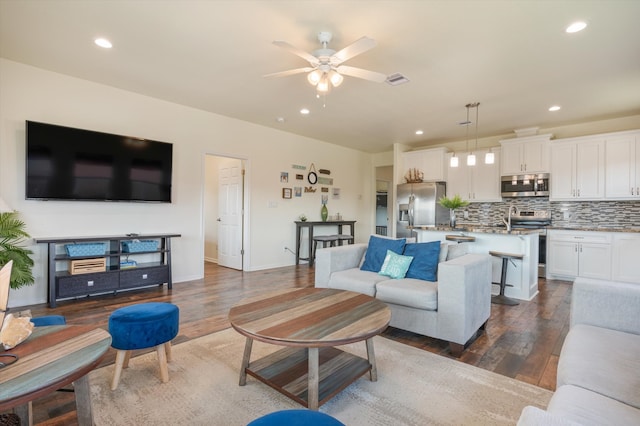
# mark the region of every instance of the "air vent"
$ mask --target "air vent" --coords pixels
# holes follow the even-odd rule
[[[399,73],[395,73],[388,76],[387,77],[386,82],[391,85],[394,86],[402,84],[409,82],[409,79]]]

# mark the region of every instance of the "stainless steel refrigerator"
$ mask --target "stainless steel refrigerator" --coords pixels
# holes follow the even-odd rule
[[[442,197],[446,195],[446,182],[424,182],[422,183],[413,183],[401,184],[397,186],[397,216],[396,237],[401,238],[407,238],[414,237],[417,235],[407,227],[415,226],[426,226],[447,225],[449,222],[449,210],[439,205],[438,200]]]

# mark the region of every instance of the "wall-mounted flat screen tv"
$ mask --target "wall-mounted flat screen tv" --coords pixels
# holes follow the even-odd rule
[[[26,121],[26,199],[53,200],[114,201],[143,202],[171,202],[172,166],[172,144],[168,143],[30,121]]]

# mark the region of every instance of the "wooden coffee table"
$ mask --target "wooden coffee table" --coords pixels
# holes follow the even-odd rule
[[[390,309],[383,303],[369,296],[349,291],[321,288],[305,288],[281,291],[258,297],[243,300],[229,310],[229,319],[233,328],[246,337],[246,342],[239,380],[240,387],[245,385],[247,373],[310,409],[316,409],[361,376],[369,371],[371,381],[377,380],[373,338],[387,328],[391,315]],[[254,340],[287,347],[265,357],[250,363],[252,345]],[[367,360],[339,349],[335,346],[366,340]]]

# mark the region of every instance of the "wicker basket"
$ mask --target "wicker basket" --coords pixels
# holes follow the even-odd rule
[[[66,244],[65,249],[69,257],[79,257],[94,256],[105,255],[107,248],[107,243],[77,243],[75,244]]]
[[[158,247],[158,241],[154,240],[142,240],[138,241],[133,240],[129,241],[122,241],[122,252],[127,253],[145,252],[156,251]]]

